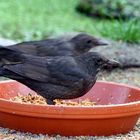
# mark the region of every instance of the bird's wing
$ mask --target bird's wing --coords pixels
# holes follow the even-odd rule
[[[69,85],[78,82],[80,85],[79,81],[84,82],[84,80],[85,80],[90,76],[84,72],[79,66],[76,62],[74,58],[72,57],[67,57],[63,56],[65,57],[60,57],[60,59],[56,60],[48,66],[48,69],[51,75],[52,80],[53,79],[52,83],[56,83],[56,85],[58,81],[58,84],[67,85]],[[55,78],[56,80],[56,81],[54,80]]]
[[[12,50],[16,50],[16,51],[24,53],[29,54],[40,56],[46,56],[53,55],[58,53],[59,56],[60,51],[59,53],[58,46],[62,46],[60,45],[64,43],[64,41],[62,39],[58,40],[60,39],[55,39],[55,38],[53,39],[49,39],[38,41],[23,42],[21,43],[10,46],[6,46],[6,48],[8,48]],[[64,46],[60,47],[63,48],[63,47]],[[67,48],[66,46],[65,48]]]
[[[26,57],[25,59],[22,63],[18,64],[14,64],[10,65],[10,64],[4,66],[4,68],[27,78],[42,82],[49,82],[53,84],[56,84],[69,85],[75,82],[81,82],[88,77],[78,66],[78,65],[74,60],[72,57],[52,57],[48,58],[38,57],[27,55],[24,56]]]
[[[8,48],[12,50],[16,50],[16,51],[29,54],[36,55],[38,54],[38,47],[40,47],[40,45],[43,47],[46,47],[47,45],[48,44],[45,45],[40,43],[39,45],[39,43],[33,42],[25,42],[17,44],[10,46],[6,46],[6,48]]]
[[[24,56],[22,61],[19,63],[12,63],[8,62],[10,63],[4,65],[3,68],[15,73],[24,77],[28,78],[42,82],[47,82],[47,81],[49,78],[49,72],[46,67],[46,64],[43,58],[39,58],[39,60],[37,56],[37,58],[29,55],[25,56],[27,57]]]

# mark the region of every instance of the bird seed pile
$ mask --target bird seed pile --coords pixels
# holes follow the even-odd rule
[[[25,96],[24,94],[24,96],[20,94],[18,94],[18,95],[10,99],[12,101],[23,103],[34,104],[38,105],[37,104],[47,105],[47,102],[46,101],[42,96],[29,94]],[[76,102],[77,101],[73,101],[69,100],[68,101],[55,99],[54,101],[55,105],[59,105],[70,106],[93,106],[97,103],[90,101],[89,99],[81,100],[80,102],[80,100]]]

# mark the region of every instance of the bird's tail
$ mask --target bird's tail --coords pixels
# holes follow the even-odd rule
[[[0,46],[0,67],[4,65],[5,64],[9,64],[16,63],[21,61],[21,54],[20,53],[13,50],[11,50],[5,47]]]

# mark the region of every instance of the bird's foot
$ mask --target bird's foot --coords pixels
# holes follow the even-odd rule
[[[47,104],[50,105],[54,105],[56,104],[52,101],[54,100],[46,99]]]

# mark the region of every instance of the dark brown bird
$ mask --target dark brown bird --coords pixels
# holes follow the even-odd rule
[[[43,40],[39,41],[35,41],[25,42],[14,45],[8,46],[4,46],[7,48],[12,49],[10,50],[15,50],[19,52],[20,52],[37,56],[71,56],[75,55],[74,56],[84,53],[97,46],[103,45],[107,45],[106,43],[92,36],[87,34],[82,33],[72,37],[67,36],[65,37],[61,37]]]
[[[70,99],[79,97],[87,93],[95,83],[96,81],[96,76],[97,74],[104,65],[118,65],[118,62],[109,60],[102,56],[98,53],[94,52],[88,52],[79,56],[60,56],[46,57],[42,57],[34,56],[26,54],[22,54],[18,52],[9,50],[10,49],[4,48],[0,48],[0,75],[3,76],[16,80],[24,84],[45,98],[46,98],[48,103],[52,104],[54,99]]]

